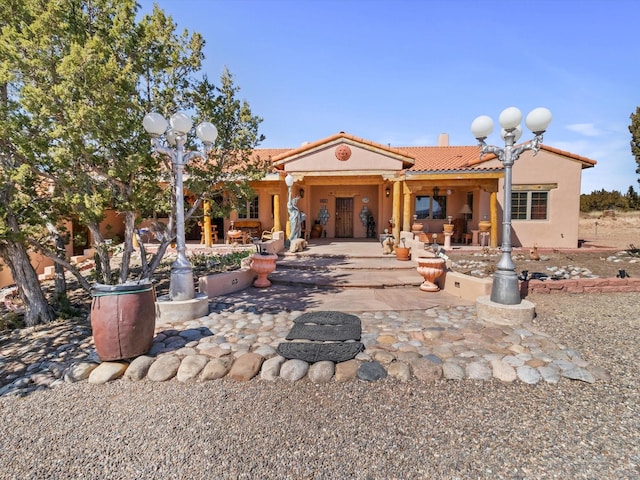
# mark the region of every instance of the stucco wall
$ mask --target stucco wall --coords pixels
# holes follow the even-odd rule
[[[512,246],[530,247],[536,244],[540,247],[565,248],[576,248],[578,244],[578,230],[580,199],[580,190],[582,163],[541,149],[535,157],[531,151],[524,152],[514,164],[512,175],[512,185],[557,184],[557,188],[550,189],[548,198],[549,204],[547,220],[512,220]],[[499,181],[499,190],[497,198],[499,206],[499,219],[501,219],[504,199],[504,179]],[[502,224],[498,227],[499,244],[502,244]],[[483,205],[489,195],[483,192],[482,201]],[[480,209],[484,212],[484,206]],[[488,210],[488,200],[486,204]]]
[[[307,171],[312,172],[317,171],[330,172],[343,171],[402,170],[402,163],[399,159],[353,145],[348,145],[351,151],[351,155],[349,159],[345,161],[341,161],[337,159],[335,154],[336,146],[332,145],[324,149],[309,152],[309,154],[298,157],[292,164],[295,164],[295,171]],[[290,171],[290,165],[285,165],[285,170]]]

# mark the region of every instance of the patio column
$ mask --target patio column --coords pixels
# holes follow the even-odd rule
[[[491,224],[490,235],[490,247],[495,248],[498,246],[498,219],[497,196],[497,192],[490,192],[490,220]]]
[[[209,215],[211,209],[211,205],[209,200],[204,200],[203,205],[203,226],[202,226],[204,233],[204,242],[205,246],[210,247],[213,245],[212,238],[211,219]]]
[[[280,210],[280,194],[275,194],[273,198],[273,209],[274,227],[274,231],[281,231],[282,229],[281,225]]]
[[[404,192],[403,207],[403,231],[411,232],[412,228],[411,201],[411,193],[406,191]]]
[[[401,207],[400,203],[401,195],[400,188],[401,186],[399,181],[393,181],[393,218],[394,222],[393,227],[393,234],[395,241],[396,246],[400,240],[400,223]]]

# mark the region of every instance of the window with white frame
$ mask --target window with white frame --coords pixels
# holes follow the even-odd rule
[[[514,191],[512,194],[512,209],[511,220],[548,220],[549,191]]]
[[[237,213],[238,219],[259,219],[259,200],[258,196],[255,197],[248,200],[238,208]]]

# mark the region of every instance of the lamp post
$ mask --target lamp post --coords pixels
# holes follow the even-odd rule
[[[505,148],[487,145],[485,141],[493,130],[493,120],[487,116],[479,116],[471,123],[471,131],[482,148],[480,157],[488,153],[495,154],[503,164],[505,173],[504,184],[503,225],[502,254],[493,277],[491,301],[502,305],[519,305],[521,301],[518,280],[511,254],[512,250],[511,237],[512,185],[512,167],[514,163],[525,150],[533,150],[535,156],[543,140],[543,134],[552,120],[551,112],[547,108],[540,107],[533,110],[528,114],[525,121],[527,128],[533,132],[534,138],[527,143],[516,146],[514,144],[522,134],[521,122],[522,114],[517,107],[509,107],[502,111],[499,117],[499,122],[502,128],[501,135],[505,143]]]
[[[199,156],[205,157],[217,137],[217,128],[209,122],[201,122],[196,129],[196,134],[205,146],[205,153],[188,151],[184,151],[187,134],[191,130],[193,123],[190,117],[182,112],[178,112],[171,116],[169,122],[159,113],[152,112],[144,116],[143,125],[146,131],[150,134],[152,147],[155,152],[166,155],[171,158],[175,173],[176,223],[176,234],[177,256],[171,267],[169,298],[173,301],[192,300],[195,296],[195,292],[192,267],[186,255],[184,215],[183,167],[192,157]],[[169,146],[176,146],[172,149],[162,144],[160,138],[163,134]],[[168,123],[171,128],[167,131]]]

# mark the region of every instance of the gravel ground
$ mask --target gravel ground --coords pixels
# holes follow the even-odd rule
[[[83,382],[23,397],[0,397],[0,478],[211,479],[370,479],[563,478],[615,479],[640,478],[640,381],[638,343],[640,300],[639,294],[561,295],[528,297],[537,307],[536,323],[544,330],[579,351],[586,360],[611,372],[612,381],[592,384],[563,380],[558,385],[463,381],[441,381],[431,384],[414,381],[403,384],[388,378],[375,383],[356,382],[320,384],[253,381],[242,383],[225,380],[196,384],[115,381],[101,386]]]

